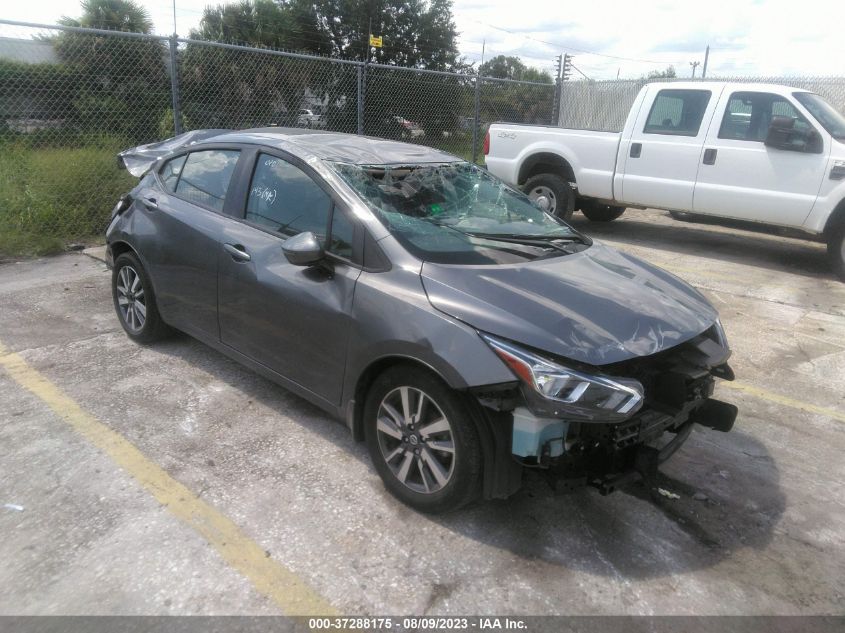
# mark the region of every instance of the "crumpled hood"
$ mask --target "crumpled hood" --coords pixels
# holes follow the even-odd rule
[[[433,307],[480,330],[566,358],[594,365],[604,365],[655,353],[689,340],[712,326],[718,317],[717,312],[700,293],[676,277],[637,258],[594,242],[590,248],[575,254],[522,264],[498,266],[453,266],[424,263],[421,273],[423,284]]]

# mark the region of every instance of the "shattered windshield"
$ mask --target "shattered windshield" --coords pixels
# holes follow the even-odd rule
[[[509,187],[479,167],[465,162],[416,165],[358,165],[334,163],[333,168],[375,212],[395,237],[409,250],[422,259],[439,263],[484,264],[512,263],[571,253],[586,247],[589,241],[563,222],[543,211],[521,193]]]

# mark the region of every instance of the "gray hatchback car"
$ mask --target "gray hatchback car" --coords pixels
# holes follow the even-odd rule
[[[716,312],[701,294],[677,278],[641,260],[594,242],[477,166],[435,149],[354,135],[274,128],[242,131],[199,131],[121,153],[120,160],[141,182],[116,205],[107,235],[115,309],[129,338],[147,344],[175,329],[186,332],[343,420],[356,440],[366,440],[374,465],[389,491],[406,503],[427,513],[452,509],[477,498],[504,498],[517,490],[526,467],[544,472],[554,486],[593,485],[605,494],[637,476],[648,476],[683,443],[696,423],[724,432],[732,428],[737,408],[712,399],[714,377],[731,380],[730,350]]]

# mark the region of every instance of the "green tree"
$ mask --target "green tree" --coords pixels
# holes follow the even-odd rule
[[[329,55],[333,51],[328,38],[316,30],[317,16],[311,4],[268,0],[241,0],[236,2],[206,7],[198,29],[191,30],[191,38],[196,39],[243,44],[255,47],[305,51],[316,54]]]
[[[530,81],[542,83],[554,83],[551,76],[548,72],[533,67],[529,67],[524,64],[518,56],[511,56],[499,55],[479,65],[479,74],[485,77],[504,79]]]
[[[59,59],[78,77],[73,87],[73,121],[79,129],[121,134],[134,143],[156,139],[159,118],[169,103],[169,81],[165,61],[167,48],[158,40],[68,32],[63,32],[52,40]],[[60,22],[65,25],[150,34],[153,24],[146,9],[131,0],[82,0],[82,17],[76,18],[63,17]]]
[[[316,19],[315,28],[319,34],[330,39],[333,55],[362,60],[368,56],[372,62],[435,70],[466,70],[467,64],[461,59],[457,46],[457,31],[452,13],[452,0],[369,0],[363,3],[352,0],[290,0],[289,7],[313,7]],[[372,50],[368,46],[370,26],[373,34],[383,36],[383,47]]]
[[[479,74],[484,77],[497,79],[525,81],[551,85],[549,87],[488,81],[484,83],[485,88],[482,93],[482,119],[489,121],[502,120],[521,123],[549,123],[554,95],[552,76],[548,72],[532,67],[526,66],[518,56],[497,55],[479,66]]]
[[[677,77],[675,67],[670,65],[665,70],[659,71],[652,71],[647,74],[646,78],[650,80],[661,79],[671,79]]]
[[[236,51],[192,43],[187,46],[182,59],[182,93],[185,115],[199,127],[246,127],[276,124],[295,124],[297,111],[308,94],[315,97],[327,93],[336,70],[327,63],[295,59],[256,52]],[[206,7],[198,28],[191,32],[191,39],[243,44],[256,48],[297,50],[327,55],[332,50],[327,38],[316,32],[316,14],[310,6],[269,0],[242,0],[236,3]]]

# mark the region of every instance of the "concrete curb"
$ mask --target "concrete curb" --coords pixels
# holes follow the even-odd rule
[[[106,262],[106,246],[98,246],[94,247],[91,247],[83,250],[82,253],[87,256],[104,263]]]

